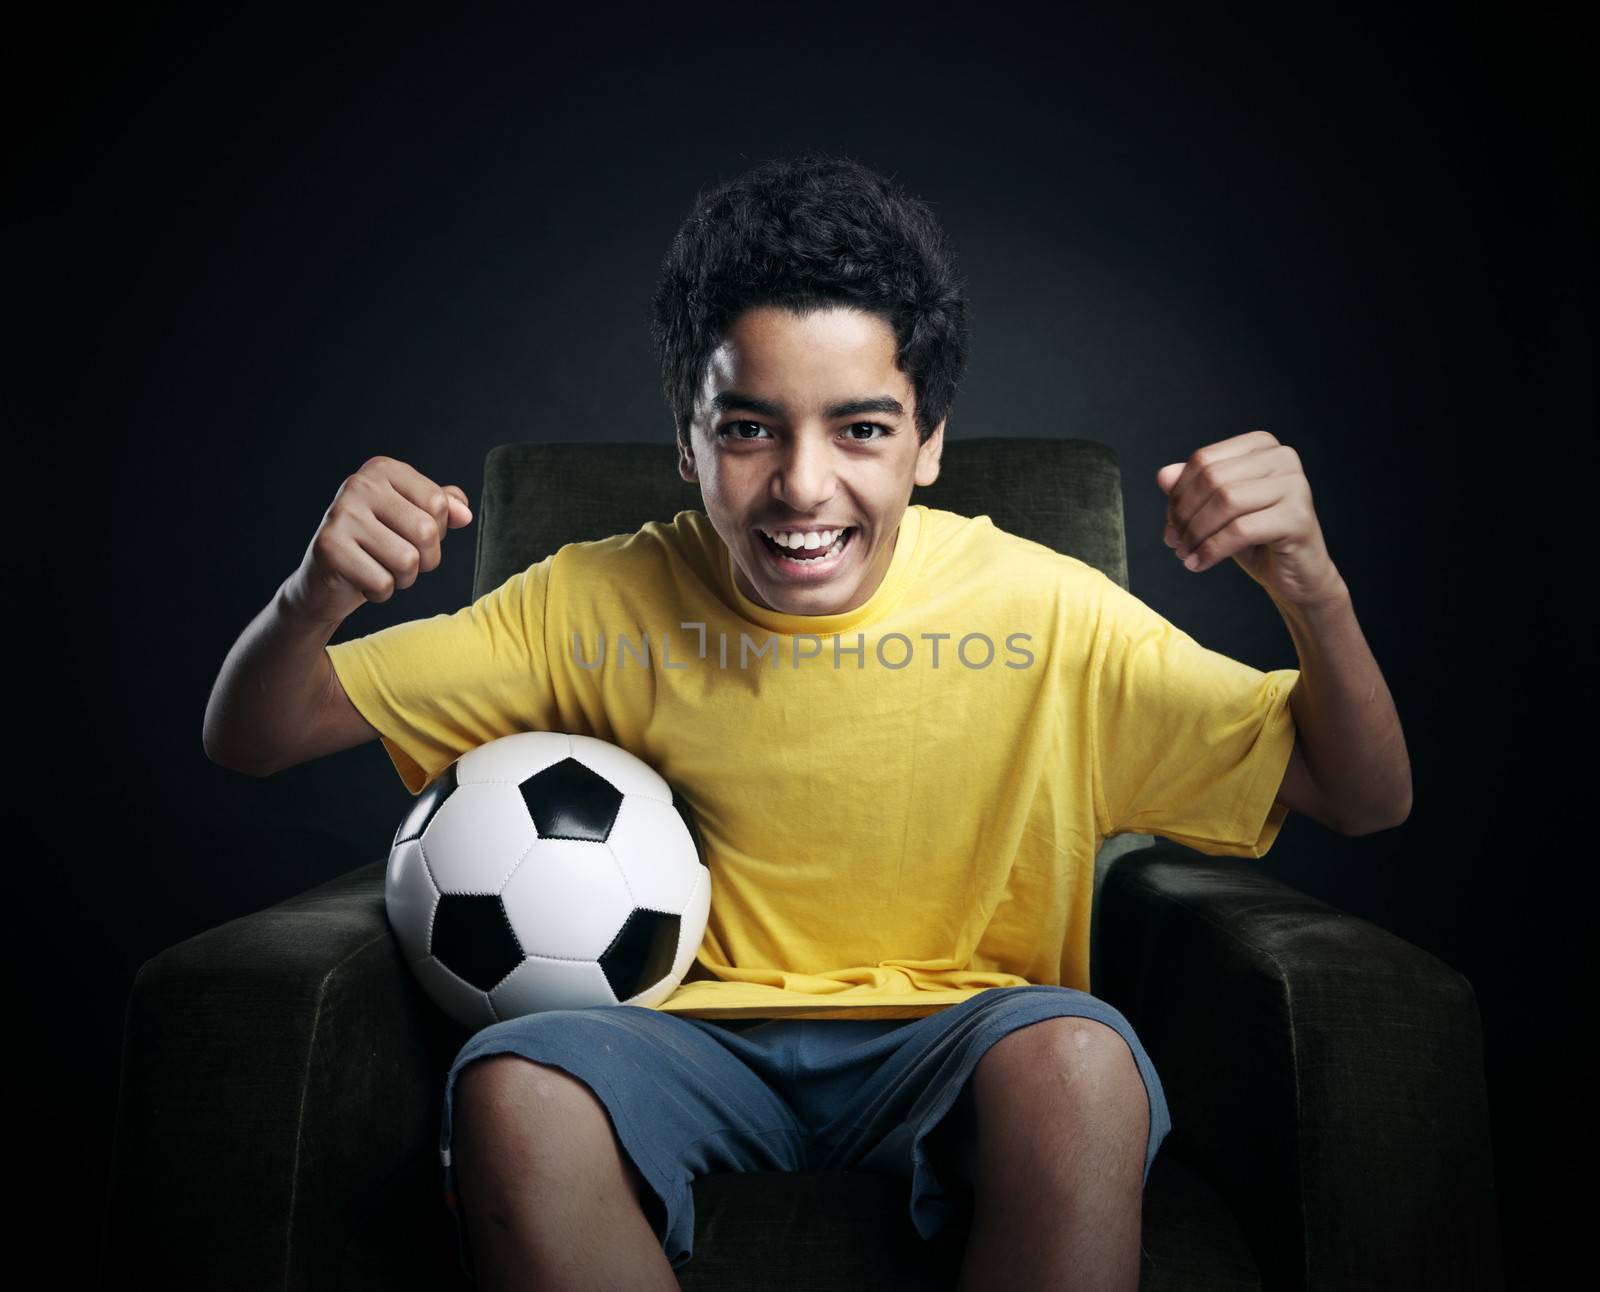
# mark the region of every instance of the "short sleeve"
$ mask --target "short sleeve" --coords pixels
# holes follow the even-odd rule
[[[1289,809],[1275,801],[1297,736],[1289,698],[1299,678],[1299,669],[1260,670],[1204,647],[1108,578],[1103,586],[1091,691],[1096,803],[1102,836],[1125,831],[1160,835],[1208,855],[1264,856],[1275,840]]]
[[[340,682],[353,705],[375,729],[407,789],[414,795],[460,755],[492,740],[521,731],[559,729],[544,632],[546,605],[553,555],[521,571],[459,611],[399,624],[325,648]]]

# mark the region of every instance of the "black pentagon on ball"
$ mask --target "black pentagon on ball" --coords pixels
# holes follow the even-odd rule
[[[622,793],[610,782],[582,763],[569,756],[523,781],[519,788],[539,837],[603,842],[607,839],[622,804]]]
[[[662,981],[672,969],[678,945],[680,924],[679,916],[636,907],[608,947],[597,959],[619,1003]]]
[[[457,786],[457,762],[452,762],[421,792],[396,833],[392,846],[396,847],[403,843],[420,837],[439,809]]]
[[[435,916],[430,942],[430,953],[453,973],[477,989],[487,993],[523,962],[525,954],[511,927],[500,898],[496,895],[446,894],[441,897]]]

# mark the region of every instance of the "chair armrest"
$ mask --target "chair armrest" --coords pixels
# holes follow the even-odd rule
[[[1502,1288],[1504,1284],[1479,1012],[1466,978],[1426,951],[1254,870],[1241,859],[1210,857],[1160,838],[1114,861],[1101,886],[1099,994],[1126,1015],[1151,1057],[1168,1098],[1174,1125],[1166,1145],[1208,1174],[1234,1210],[1270,1287]]]
[[[127,1010],[103,1254],[105,1284],[283,1289],[332,1283],[329,1269],[369,1200],[423,1151],[435,1162],[443,1076],[464,1035],[418,989],[387,923],[384,901],[385,859],[187,940],[146,961],[135,979]]]

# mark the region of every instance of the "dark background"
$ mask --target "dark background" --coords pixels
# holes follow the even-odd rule
[[[1414,771],[1415,809],[1400,829],[1349,839],[1292,815],[1262,869],[1427,949],[1469,977],[1479,996],[1510,1275],[1531,1287],[1553,1258],[1564,1190],[1548,1167],[1572,1155],[1590,1068],[1574,1070],[1578,920],[1591,861],[1567,840],[1584,799],[1555,723],[1586,720],[1590,642],[1575,617],[1579,442],[1593,432],[1592,352],[1576,313],[1588,263],[1575,190],[1579,104],[1569,31],[1536,29],[1499,8],[1382,10],[1122,5],[1052,12],[985,6],[958,20],[812,4],[787,13],[712,4],[649,19],[604,8],[551,22],[512,10],[418,19],[196,9],[160,17],[83,10],[13,48],[25,96],[10,341],[19,523],[13,624],[23,685],[6,738],[37,833],[12,946],[13,1008],[25,1016],[23,1173],[36,1183],[37,1233],[64,1272],[91,1268],[113,1122],[123,1008],[136,969],[168,945],[382,856],[409,798],[376,742],[260,781],[210,765],[200,746],[203,709],[226,650],[298,561],[343,478],[380,452],[478,496],[488,448],[523,439],[659,440],[669,470],[672,434],[645,328],[659,259],[698,190],[771,155],[815,146],[851,154],[927,198],[949,231],[970,285],[975,343],[947,436],[1084,436],[1112,443],[1123,460],[1132,591],[1205,644],[1263,669],[1295,666],[1292,643],[1269,599],[1232,563],[1192,575],[1163,546],[1157,467],[1259,426],[1299,450],[1328,543],[1402,716]],[[447,539],[444,564],[386,605],[359,610],[338,639],[462,605],[471,594],[471,528]]]

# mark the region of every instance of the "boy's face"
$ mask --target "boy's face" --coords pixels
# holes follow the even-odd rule
[[[685,480],[699,483],[708,519],[730,550],[736,584],[748,599],[770,610],[798,615],[830,615],[857,608],[870,598],[890,565],[901,520],[914,485],[930,485],[938,476],[944,422],[919,446],[914,421],[914,393],[910,380],[894,363],[895,335],[886,319],[846,307],[831,307],[803,317],[777,307],[758,307],[739,315],[710,359],[690,427],[691,445],[679,445],[679,471]],[[833,530],[849,526],[842,550],[830,557],[826,543],[790,557],[779,555],[761,532]]]

